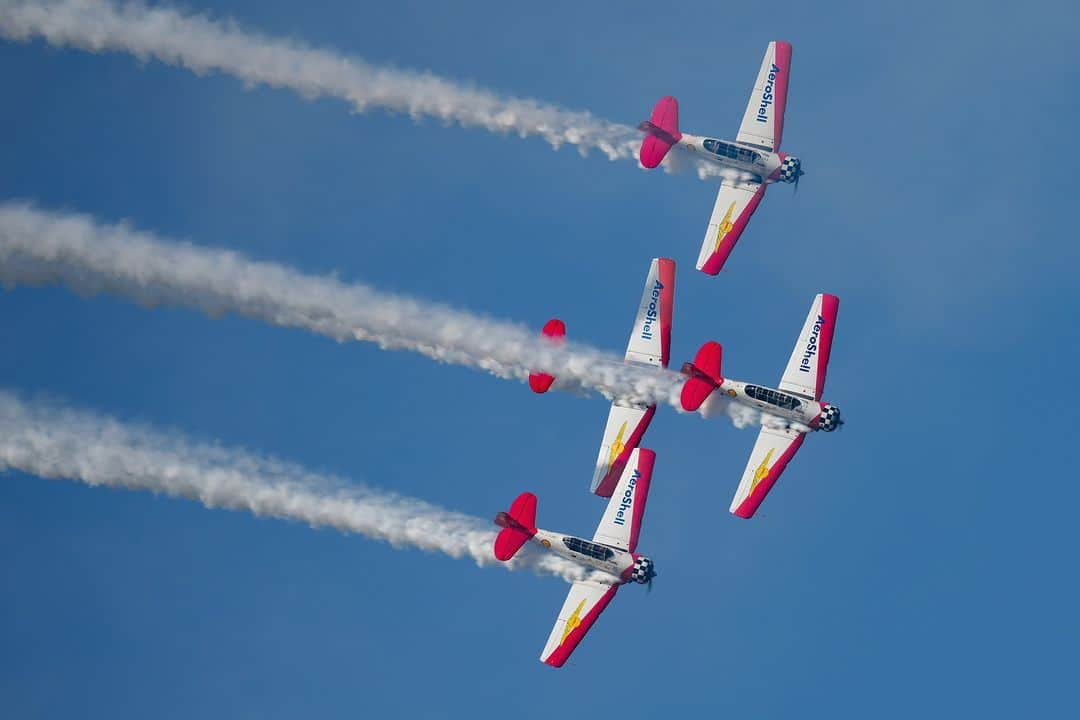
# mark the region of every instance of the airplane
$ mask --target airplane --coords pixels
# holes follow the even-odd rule
[[[539,529],[535,525],[537,497],[527,491],[516,498],[509,511],[498,513],[494,522],[503,528],[495,538],[494,555],[500,561],[509,561],[527,541],[531,540],[545,549],[593,571],[588,580],[574,581],[539,659],[552,667],[562,667],[622,585],[630,582],[651,585],[656,573],[653,560],[635,552],[646,504],[655,457],[653,450],[640,448],[633,451],[592,540]]]
[[[652,260],[624,359],[626,363],[652,367],[667,367],[669,362],[675,274],[675,262],[667,258],[657,258]],[[611,406],[590,488],[593,493],[610,498],[633,450],[637,448],[656,411],[656,406],[643,406],[616,400]],[[566,331],[564,322],[555,318],[546,323],[542,331],[543,336],[556,343],[564,342]],[[530,388],[537,393],[545,393],[556,379],[548,373],[533,372],[529,376]]]
[[[689,376],[683,386],[680,398],[683,410],[695,412],[712,393],[719,390],[730,400],[740,403],[788,422],[782,426],[762,425],[729,511],[742,519],[752,517],[802,444],[809,431],[833,432],[843,424],[839,408],[832,404],[821,401],[832,344],[839,301],[835,295],[817,294],[777,389],[724,378],[720,374],[722,347],[712,340],[701,347],[692,363],[683,364],[682,372]]]
[[[735,142],[681,133],[679,129],[677,99],[669,96],[658,101],[649,120],[641,123],[639,129],[645,132],[639,155],[640,162],[646,168],[656,168],[672,147],[677,146],[695,157],[738,172],[736,177],[722,181],[696,265],[703,272],[714,276],[720,271],[764,195],[767,185],[776,182],[794,183],[796,187],[803,173],[800,158],[780,152],[791,62],[792,46],[787,42],[775,41],[769,43]]]

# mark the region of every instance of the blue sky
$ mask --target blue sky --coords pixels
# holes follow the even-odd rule
[[[538,326],[558,314],[573,337],[620,352],[650,257],[667,254],[678,262],[673,359],[679,363],[708,338],[724,343],[726,375],[775,383],[814,293],[835,292],[842,301],[826,396],[845,410],[844,432],[810,439],[752,522],[726,513],[754,433],[661,409],[646,441],[659,455],[641,546],[660,572],[651,595],[627,587],[562,672],[535,660],[565,593],[562,581],[493,569],[294,524],[138,493],[103,490],[9,473],[0,482],[0,705],[10,717],[245,717],[551,716],[609,712],[650,718],[661,711],[740,713],[751,717],[1070,714],[1075,708],[1078,579],[1075,569],[1072,368],[1079,349],[1074,206],[1078,182],[1066,151],[1079,121],[1075,8],[1065,3],[1000,4],[972,11],[935,4],[626,5],[618,12],[573,3],[319,4],[234,2],[185,6],[379,62],[420,69],[636,124],[661,94],[677,95],[686,131],[733,136],[766,42],[782,37],[795,46],[784,142],[807,169],[798,195],[773,187],[719,279],[692,271],[716,186],[517,139],[347,107],[117,56],[0,42],[0,75],[7,94],[0,130],[0,196],[132,222],[141,228]],[[17,289],[0,296],[3,386],[284,458],[479,516],[492,515],[525,489],[538,493],[541,526],[588,535],[603,509],[586,491],[607,407],[601,400],[545,395],[474,372],[229,317],[213,320],[182,309],[144,309],[114,297],[80,298],[62,289]]]

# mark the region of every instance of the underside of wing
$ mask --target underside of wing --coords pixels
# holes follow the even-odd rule
[[[625,355],[627,362],[667,367],[669,361],[675,275],[675,262],[667,258],[657,258],[652,260]]]
[[[592,480],[591,491],[602,497],[611,497],[614,490],[626,467],[632,453],[638,446],[656,411],[656,406],[644,408],[613,403],[610,410]]]
[[[720,271],[745,228],[747,223],[763,197],[765,186],[759,182],[724,180],[719,190],[696,266],[698,270],[714,276]]]
[[[803,442],[806,435],[792,430],[763,427],[760,431],[729,511],[742,518],[752,517]]]
[[[619,586],[587,581],[578,581],[573,584],[563,605],[540,658],[545,663],[554,667],[561,667],[578,645],[614,596]]]
[[[781,41],[769,42],[736,139],[740,142],[755,146],[768,151],[777,151],[781,145],[791,63],[792,48],[789,43]]]
[[[611,547],[631,552],[635,551],[646,505],[655,458],[655,453],[649,449],[641,448],[633,451],[608,503],[604,514],[593,538],[594,541]]]
[[[787,364],[778,389],[820,400],[823,392],[835,329],[839,300],[836,296],[828,294],[820,294],[815,297],[801,332]]]

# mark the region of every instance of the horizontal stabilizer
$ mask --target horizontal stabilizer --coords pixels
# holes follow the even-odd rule
[[[681,390],[681,403],[685,411],[690,412],[696,411],[710,394],[723,382],[720,372],[721,368],[722,346],[713,340],[704,344],[699,350],[693,363],[685,363],[681,371],[689,377]]]
[[[658,166],[672,146],[678,143],[682,136],[678,128],[678,104],[676,98],[668,96],[661,99],[654,107],[650,120],[642,123],[638,128],[646,132],[646,136],[643,140],[639,154],[639,160],[645,168],[654,168]]]
[[[561,345],[565,340],[566,330],[565,323],[556,317],[546,323],[542,329],[541,335],[556,345]],[[535,393],[542,394],[548,391],[555,380],[554,376],[547,373],[535,372],[529,374],[529,381],[530,387]]]
[[[494,545],[494,556],[501,561],[509,561],[525,543],[536,534],[535,520],[537,499],[534,494],[527,492],[521,494],[513,503],[509,512],[499,512],[495,519],[495,523],[504,529],[497,534]]]

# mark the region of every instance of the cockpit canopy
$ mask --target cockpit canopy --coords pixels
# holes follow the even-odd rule
[[[710,138],[704,140],[702,144],[705,150],[715,155],[748,164],[760,164],[760,154],[751,150]]]
[[[615,553],[612,549],[605,546],[574,537],[563,537],[563,542],[571,551],[603,561],[608,561],[612,559]]]
[[[746,385],[745,390],[746,394],[752,398],[778,407],[787,410],[795,411],[803,404],[801,400],[793,396],[782,393],[772,389],[751,385]]]

